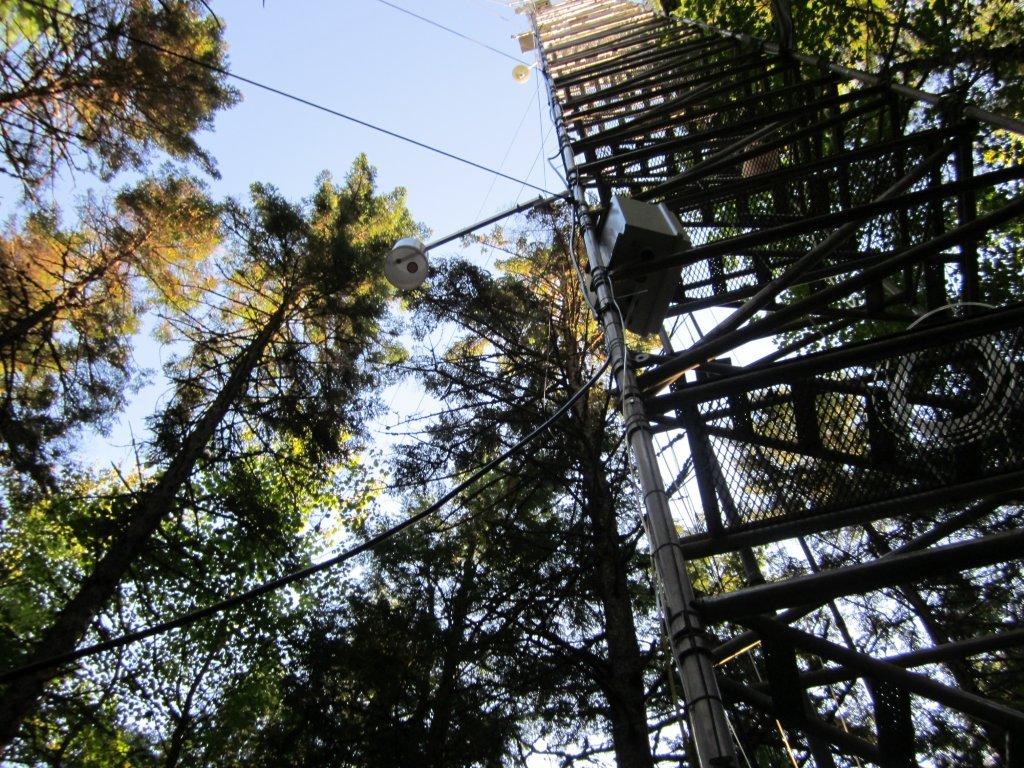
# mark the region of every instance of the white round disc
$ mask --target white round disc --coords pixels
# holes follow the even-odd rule
[[[513,79],[519,83],[525,83],[530,79],[531,73],[531,66],[520,64],[513,67]]]
[[[417,287],[423,283],[427,277],[428,265],[424,243],[418,239],[410,237],[400,240],[388,254],[385,261],[385,275],[391,284],[400,290],[410,290]]]

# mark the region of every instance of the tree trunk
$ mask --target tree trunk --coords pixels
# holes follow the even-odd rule
[[[7,447],[6,459],[15,470],[29,477],[43,490],[49,493],[56,492],[56,482],[51,468],[39,460],[41,439],[38,432],[18,417],[14,406],[12,393],[8,391],[0,404],[0,439]]]
[[[594,422],[590,404],[584,399],[577,403],[572,412],[578,433],[567,434],[563,439],[579,446],[577,456],[582,482],[584,512],[590,523],[593,546],[595,582],[602,607],[602,618],[608,655],[606,680],[599,681],[606,693],[612,730],[612,741],[618,768],[653,768],[654,763],[650,745],[643,673],[644,663],[638,642],[627,569],[631,553],[626,551],[620,536],[614,498],[607,479],[607,460],[600,447],[604,434],[603,416]],[[564,362],[566,377],[574,390],[584,385],[584,375],[577,363],[585,358],[586,351],[581,349],[578,354],[570,354]],[[579,349],[575,323],[560,329],[565,348],[571,350]]]
[[[613,497],[604,474],[605,468],[599,457],[581,460],[585,494],[585,512],[590,520],[594,549],[594,560],[608,654],[608,673],[606,687],[616,762],[619,768],[654,768],[648,733],[643,672],[643,661],[638,643],[626,567],[629,554],[624,552],[619,534]]]
[[[177,768],[181,758],[185,743],[190,733],[193,722],[193,717],[191,712],[195,696],[199,690],[206,675],[209,670],[218,651],[214,648],[207,655],[199,671],[193,680],[189,688],[179,716],[176,720],[175,726],[164,761],[164,768]],[[221,632],[219,630],[216,637],[220,638]],[[226,626],[222,621],[221,630]]]
[[[427,764],[433,768],[444,768],[447,764],[447,749],[452,718],[452,701],[455,691],[471,598],[475,585],[476,570],[475,555],[475,541],[471,541],[463,565],[460,583],[453,598],[451,623],[447,631],[439,683],[433,697],[432,716],[426,739],[425,747]]]
[[[285,296],[281,304],[238,359],[224,387],[187,437],[166,470],[151,488],[140,494],[131,511],[128,526],[112,539],[106,552],[82,583],[77,593],[57,615],[33,650],[22,662],[23,667],[72,652],[93,621],[113,595],[133,561],[137,558],[161,523],[174,507],[177,494],[190,476],[204,448],[233,404],[244,391],[250,377],[270,341],[280,328],[291,305],[291,300]],[[8,686],[0,706],[0,758],[16,735],[22,721],[36,706],[48,681],[58,674],[58,669],[46,668],[28,674]]]

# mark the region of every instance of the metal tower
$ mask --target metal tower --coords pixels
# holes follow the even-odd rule
[[[1003,765],[1024,765],[1024,633],[1019,598],[1024,531],[1019,527],[1024,465],[1024,306],[1017,303],[1024,284],[1024,166],[1013,160],[1024,124],[742,36],[675,19],[628,0],[533,1],[530,14],[587,250],[589,287],[621,383],[627,432],[639,465],[651,544],[665,591],[666,624],[684,687],[691,732],[702,765],[729,765],[776,726],[793,759],[811,757],[816,765],[916,766],[932,716],[971,730]],[[599,236],[615,196],[666,204],[688,232],[689,246],[615,265]],[[642,356],[625,348],[630,311],[671,282],[667,324],[702,321],[704,332],[683,348],[668,328],[662,330],[663,354]],[[665,492],[656,446],[685,443],[693,479],[682,473]],[[700,517],[683,521],[674,497],[689,488],[700,498]]]

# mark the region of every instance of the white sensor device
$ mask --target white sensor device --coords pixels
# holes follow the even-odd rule
[[[386,257],[385,264],[385,276],[392,285],[398,289],[404,291],[413,289],[420,286],[426,280],[428,269],[425,244],[416,237],[408,237],[398,241]]]

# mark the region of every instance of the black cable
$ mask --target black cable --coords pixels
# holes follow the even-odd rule
[[[526,186],[549,195],[555,195],[551,191],[475,162],[452,153],[320,104],[232,72],[228,70],[120,31],[119,35],[136,44],[144,46],[230,78],[343,119],[466,165]],[[104,27],[81,16],[50,6],[37,0],[21,0],[26,4],[81,22],[97,30],[109,31]]]
[[[529,65],[526,62],[510,54],[481,41],[464,34],[405,8],[397,5],[386,0],[376,0],[378,2],[433,26],[441,29],[470,42],[487,49],[519,64]]]
[[[126,646],[147,638],[196,623],[201,620],[235,607],[342,563],[370,550],[436,512],[499,464],[522,449],[550,427],[557,420],[597,382],[609,366],[610,360],[606,360],[590,379],[542,423],[511,447],[482,466],[468,478],[429,506],[398,524],[379,533],[362,543],[332,558],[270,580],[251,589],[208,606],[155,625],[70,652],[19,667],[0,674],[0,683],[9,683],[40,670],[57,667],[110,650]]]

